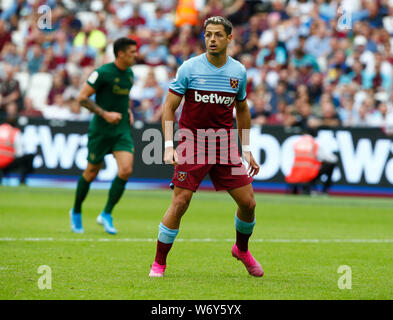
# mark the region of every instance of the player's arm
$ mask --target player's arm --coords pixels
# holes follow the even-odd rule
[[[243,154],[246,160],[249,164],[249,173],[252,177],[258,174],[260,168],[259,166],[253,157],[251,153],[250,144],[250,134],[251,118],[247,101],[245,98],[244,100],[240,101],[236,101],[235,107],[236,109],[236,118],[237,126],[242,147]]]
[[[78,99],[79,104],[84,107],[106,120],[108,122],[113,124],[117,124],[121,119],[122,116],[121,113],[115,112],[110,112],[106,111],[100,107],[100,106],[90,99],[88,98],[95,93],[95,89],[87,83],[84,83],[84,84],[79,94]]]
[[[134,118],[132,110],[133,106],[133,102],[132,99],[129,99],[129,109],[128,107],[129,117],[130,118],[129,121],[131,126],[133,126],[134,122]]]
[[[174,135],[173,130],[175,119],[175,113],[180,104],[182,97],[171,92],[169,92],[164,102],[163,108],[162,121],[162,128],[164,135],[165,147],[164,158],[164,162],[168,164],[172,164],[176,165],[178,160],[177,154],[174,148],[173,141]]]

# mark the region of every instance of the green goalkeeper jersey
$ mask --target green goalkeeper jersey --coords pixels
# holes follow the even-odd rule
[[[125,131],[130,131],[129,114],[129,95],[133,82],[134,77],[133,72],[129,67],[125,70],[121,70],[113,62],[104,65],[96,69],[88,78],[87,83],[95,89],[95,100],[98,105],[106,111],[117,112],[122,113],[122,118],[118,124],[111,124],[109,123],[101,117],[95,114],[91,122],[89,129],[90,133],[97,133],[111,135],[109,136],[116,135]]]

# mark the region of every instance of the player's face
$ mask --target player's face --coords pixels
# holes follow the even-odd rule
[[[225,26],[221,25],[210,24],[206,26],[205,33],[205,42],[208,53],[212,55],[217,55],[226,54],[227,45],[228,46],[232,39],[232,35],[227,35],[225,31],[224,27]]]
[[[120,51],[120,56],[126,65],[131,66],[135,63],[137,55],[137,48],[135,45],[131,45],[124,51]]]

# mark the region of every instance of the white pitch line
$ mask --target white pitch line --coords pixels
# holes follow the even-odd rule
[[[21,238],[3,237],[5,238],[0,238],[0,242],[15,242],[19,241],[32,242],[155,242],[158,240],[155,238],[55,238],[51,237],[47,238],[39,238],[29,237]],[[281,243],[393,243],[393,239],[250,239],[250,242]],[[216,239],[206,238],[200,239],[194,238],[196,239],[188,239],[180,238],[175,240],[178,242],[234,242],[236,239]]]

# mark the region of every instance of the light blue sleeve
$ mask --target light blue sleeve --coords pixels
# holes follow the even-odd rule
[[[247,95],[246,88],[247,90],[247,73],[245,69],[245,67],[243,71],[243,76],[241,79],[239,86],[239,90],[237,95],[236,98],[238,101],[242,101],[246,99]]]
[[[178,69],[177,71],[176,78],[170,83],[169,88],[171,90],[181,95],[185,94],[188,88],[189,80],[189,67],[187,63],[183,63]]]

